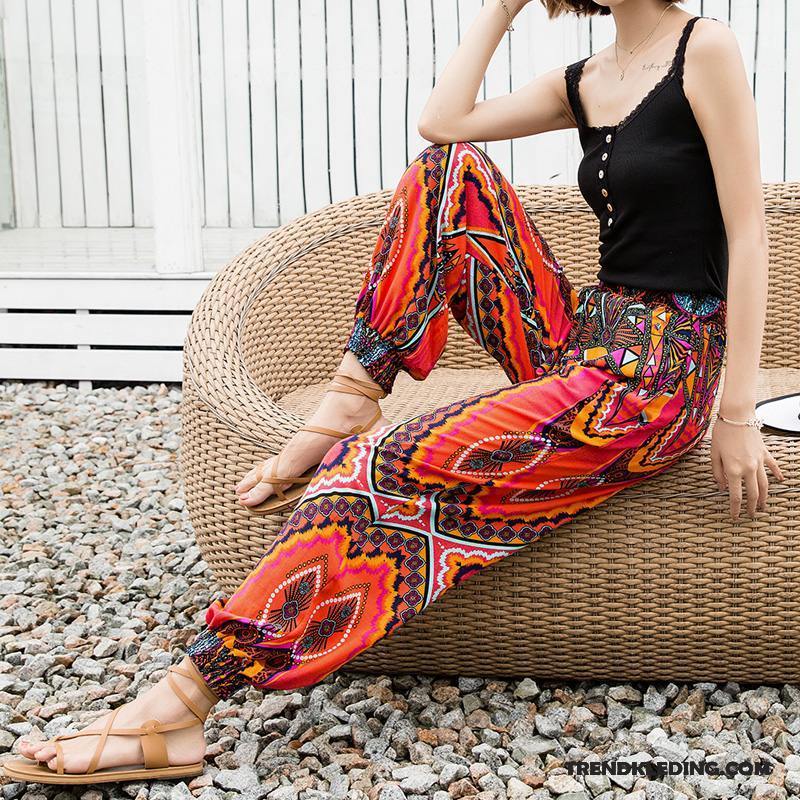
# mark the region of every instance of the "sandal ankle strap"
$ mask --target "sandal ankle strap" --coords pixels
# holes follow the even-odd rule
[[[364,396],[370,399],[377,401],[386,397],[387,393],[380,385],[373,381],[366,381],[343,373],[337,372],[333,377],[326,391],[335,391]]]

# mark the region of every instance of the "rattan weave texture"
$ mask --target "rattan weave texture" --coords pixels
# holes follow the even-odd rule
[[[383,672],[416,671],[470,675],[535,675],[540,677],[663,680],[723,679],[772,682],[800,680],[800,469],[800,448],[796,439],[768,434],[768,443],[788,480],[773,484],[768,511],[735,524],[727,518],[727,495],[717,490],[710,473],[709,436],[669,471],[617,496],[455,588],[421,614],[351,662],[349,668]],[[288,515],[252,516],[239,507],[232,487],[256,460],[277,451],[301,424],[339,360],[357,291],[391,195],[385,190],[335,204],[277,229],[246,249],[214,278],[196,308],[186,341],[181,462],[190,517],[203,553],[224,592],[231,592],[258,559]],[[764,183],[770,250],[770,290],[758,391],[759,398],[800,390],[800,183]],[[499,368],[455,325],[439,367],[421,384],[401,373],[394,393],[382,403],[388,418],[399,419],[507,382]],[[575,186],[517,186],[524,203],[576,286],[594,282],[597,258],[596,220]]]

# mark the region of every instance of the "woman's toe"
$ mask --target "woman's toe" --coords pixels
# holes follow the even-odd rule
[[[29,758],[33,758],[36,751],[42,747],[42,742],[21,741],[19,744],[19,753],[25,757]]]
[[[48,761],[56,756],[55,746],[48,744],[33,751],[33,755],[31,757],[38,761],[43,762]]]

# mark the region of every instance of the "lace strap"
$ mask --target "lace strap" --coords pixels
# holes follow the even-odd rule
[[[689,19],[686,23],[681,34],[677,48],[674,57],[674,62],[673,66],[675,74],[680,82],[682,82],[683,76],[685,57],[685,52],[689,36],[697,20],[701,18],[700,14]]]
[[[581,105],[578,94],[578,85],[581,76],[584,63],[590,57],[589,56],[567,65],[564,72],[566,87],[567,98],[576,121],[580,127],[586,124],[583,117]]]

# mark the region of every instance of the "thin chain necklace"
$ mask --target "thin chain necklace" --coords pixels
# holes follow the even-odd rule
[[[628,52],[632,54],[647,41],[653,34],[657,28],[667,10],[673,6],[673,2],[669,2],[665,7],[660,16],[656,24],[649,34],[632,49]],[[618,48],[623,49],[625,48],[620,48],[617,37],[615,35],[615,58],[617,66],[620,70],[619,80],[624,80],[625,71],[634,59],[632,57],[624,69],[619,65]]]

